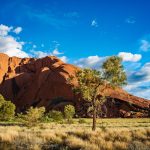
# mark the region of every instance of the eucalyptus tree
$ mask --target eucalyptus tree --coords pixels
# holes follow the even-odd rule
[[[106,99],[106,96],[104,92],[108,85],[114,88],[119,86],[119,87],[125,84],[126,84],[126,74],[123,67],[121,58],[116,56],[111,56],[113,57],[110,57],[103,63],[102,68],[99,68],[100,71],[92,69],[87,68],[78,70],[75,74],[75,78],[71,76],[68,81],[72,81],[74,79],[78,80],[77,81],[77,86],[74,86],[73,89],[75,92],[76,93],[80,94],[84,100],[86,100],[91,103],[92,114],[93,118],[92,130],[94,131],[96,129],[96,125],[97,109],[98,111],[97,107],[102,106]],[[100,98],[100,93],[103,93]]]

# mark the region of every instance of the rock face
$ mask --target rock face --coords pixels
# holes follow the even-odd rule
[[[67,104],[71,104],[75,105],[78,115],[83,116],[90,116],[90,113],[87,113],[87,109],[90,104],[82,100],[79,101],[77,97],[73,93],[71,89],[70,85],[67,84],[67,79],[69,75],[74,75],[74,73],[78,68],[70,64],[66,64],[54,56],[48,56],[44,58],[39,59],[31,58],[23,58],[23,59],[15,57],[9,57],[4,54],[0,54],[0,92],[6,99],[10,99],[16,106],[18,112],[25,111],[28,107],[33,106],[39,107],[41,106],[45,106],[47,110],[52,109],[62,109]],[[110,117],[148,117],[148,112],[150,101],[131,95],[119,88],[114,90],[114,89],[109,88],[104,91],[108,94],[108,99],[102,109],[103,113],[99,116]]]

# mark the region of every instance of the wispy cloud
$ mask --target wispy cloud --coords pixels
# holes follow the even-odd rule
[[[57,41],[55,40],[53,41],[52,42],[52,43],[55,49],[59,49],[58,48],[60,45],[61,44]]]
[[[66,63],[68,60],[67,56],[62,56],[64,53],[58,51],[58,49],[55,49],[51,52],[47,52],[36,50],[32,50],[31,49],[30,54],[32,57],[41,58],[51,55],[52,56],[56,56],[64,62]]]
[[[27,14],[28,18],[33,19],[39,21],[41,22],[39,23],[45,23],[55,28],[60,29],[68,27],[70,27],[75,24],[76,24],[77,20],[78,17],[79,19],[79,14],[76,12],[72,12],[62,13],[58,11],[47,10],[43,11],[39,10],[32,9],[34,8],[27,7],[28,11]]]
[[[8,34],[13,28],[11,25],[11,27],[1,24],[0,27],[0,36],[7,36]]]
[[[48,56],[46,55],[50,55],[47,53],[42,51],[36,50],[30,50],[31,56],[33,57],[42,58]]]
[[[52,55],[56,56],[59,55],[64,54],[61,52],[59,52],[57,48],[53,50],[51,54]]]
[[[145,51],[149,51],[150,49],[150,41],[148,40],[143,39],[143,40],[140,41],[140,50]]]
[[[143,67],[142,66],[140,70],[136,71],[135,70],[132,74],[131,72],[129,79],[130,83],[134,83],[134,82],[138,83],[136,82],[141,83],[146,82],[150,82],[150,62],[146,63]]]
[[[145,63],[140,69],[139,69],[135,71],[128,73],[128,84],[125,88],[125,90],[126,90],[131,93],[137,96],[146,98],[150,99],[150,94],[149,96],[150,88],[150,62]]]
[[[75,12],[72,12],[64,13],[64,17],[71,18],[79,18],[79,13],[74,11]]]
[[[65,56],[60,56],[62,57],[58,57],[64,62],[67,63],[68,62],[68,58]]]
[[[22,31],[22,27],[18,27],[13,30],[14,33],[18,34]]]
[[[34,43],[33,48],[37,48],[37,47]]]
[[[129,17],[124,21],[129,24],[133,24],[136,23],[136,19],[133,17]]]
[[[41,46],[42,47],[46,46],[42,43]]]
[[[94,27],[98,27],[98,23],[95,19],[91,21],[91,26]]]

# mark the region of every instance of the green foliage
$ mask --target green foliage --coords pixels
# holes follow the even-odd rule
[[[4,121],[8,121],[14,118],[15,112],[16,107],[15,106],[11,101],[6,101],[2,95],[0,95],[0,120]]]
[[[112,56],[110,57],[104,62],[102,66],[103,72],[103,76],[106,81],[113,86],[121,86],[127,84],[126,80],[127,80],[126,74],[123,67],[122,63],[122,59],[120,57],[116,56]]]
[[[81,124],[86,123],[87,123],[85,119],[83,118],[79,118],[78,122]]]
[[[64,109],[65,118],[69,121],[67,122],[70,122],[75,114],[75,110],[74,106],[70,105],[66,105]]]
[[[77,93],[83,94],[82,95],[82,96],[85,100],[90,101],[92,101],[94,96],[95,96],[99,93],[97,93],[97,88],[99,88],[99,84],[100,86],[103,82],[102,78],[101,77],[101,73],[99,71],[90,69],[84,69],[80,70],[76,72],[76,76],[78,81],[78,86],[76,87],[74,87],[74,91]]]
[[[21,111],[21,113],[17,113],[17,115],[15,117],[15,121],[20,122],[24,122],[24,115]]]
[[[41,119],[41,122],[47,123],[53,121],[51,117],[50,119],[46,113]]]
[[[47,117],[52,119],[52,121],[62,121],[63,120],[63,116],[62,112],[54,110],[50,111],[47,115]]]
[[[5,101],[4,97],[0,94],[0,108]]]
[[[33,126],[38,124],[44,115],[45,109],[44,107],[35,108],[31,107],[27,110],[27,111],[25,115],[22,115],[22,119],[24,120],[26,125],[29,126]]]

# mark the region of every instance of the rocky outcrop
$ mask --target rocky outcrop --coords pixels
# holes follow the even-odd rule
[[[75,105],[78,115],[83,116],[90,116],[90,113],[87,113],[87,108],[91,105],[83,100],[79,100],[73,93],[70,86],[67,82],[68,75],[74,75],[74,73],[78,68],[70,64],[66,64],[56,57],[54,56],[48,56],[44,58],[39,59],[31,58],[23,58],[23,59],[16,57],[9,57],[4,54],[0,54],[0,92],[6,99],[10,99],[14,104],[15,102],[18,111],[25,111],[29,106],[35,106],[39,107],[41,106],[45,106],[47,110],[52,109],[62,109],[67,104],[71,104]],[[108,88],[104,91],[108,94],[108,99],[103,107],[103,113],[99,116],[110,117],[146,117],[148,114],[148,110],[150,103],[150,101],[131,95],[119,88],[115,89]]]

